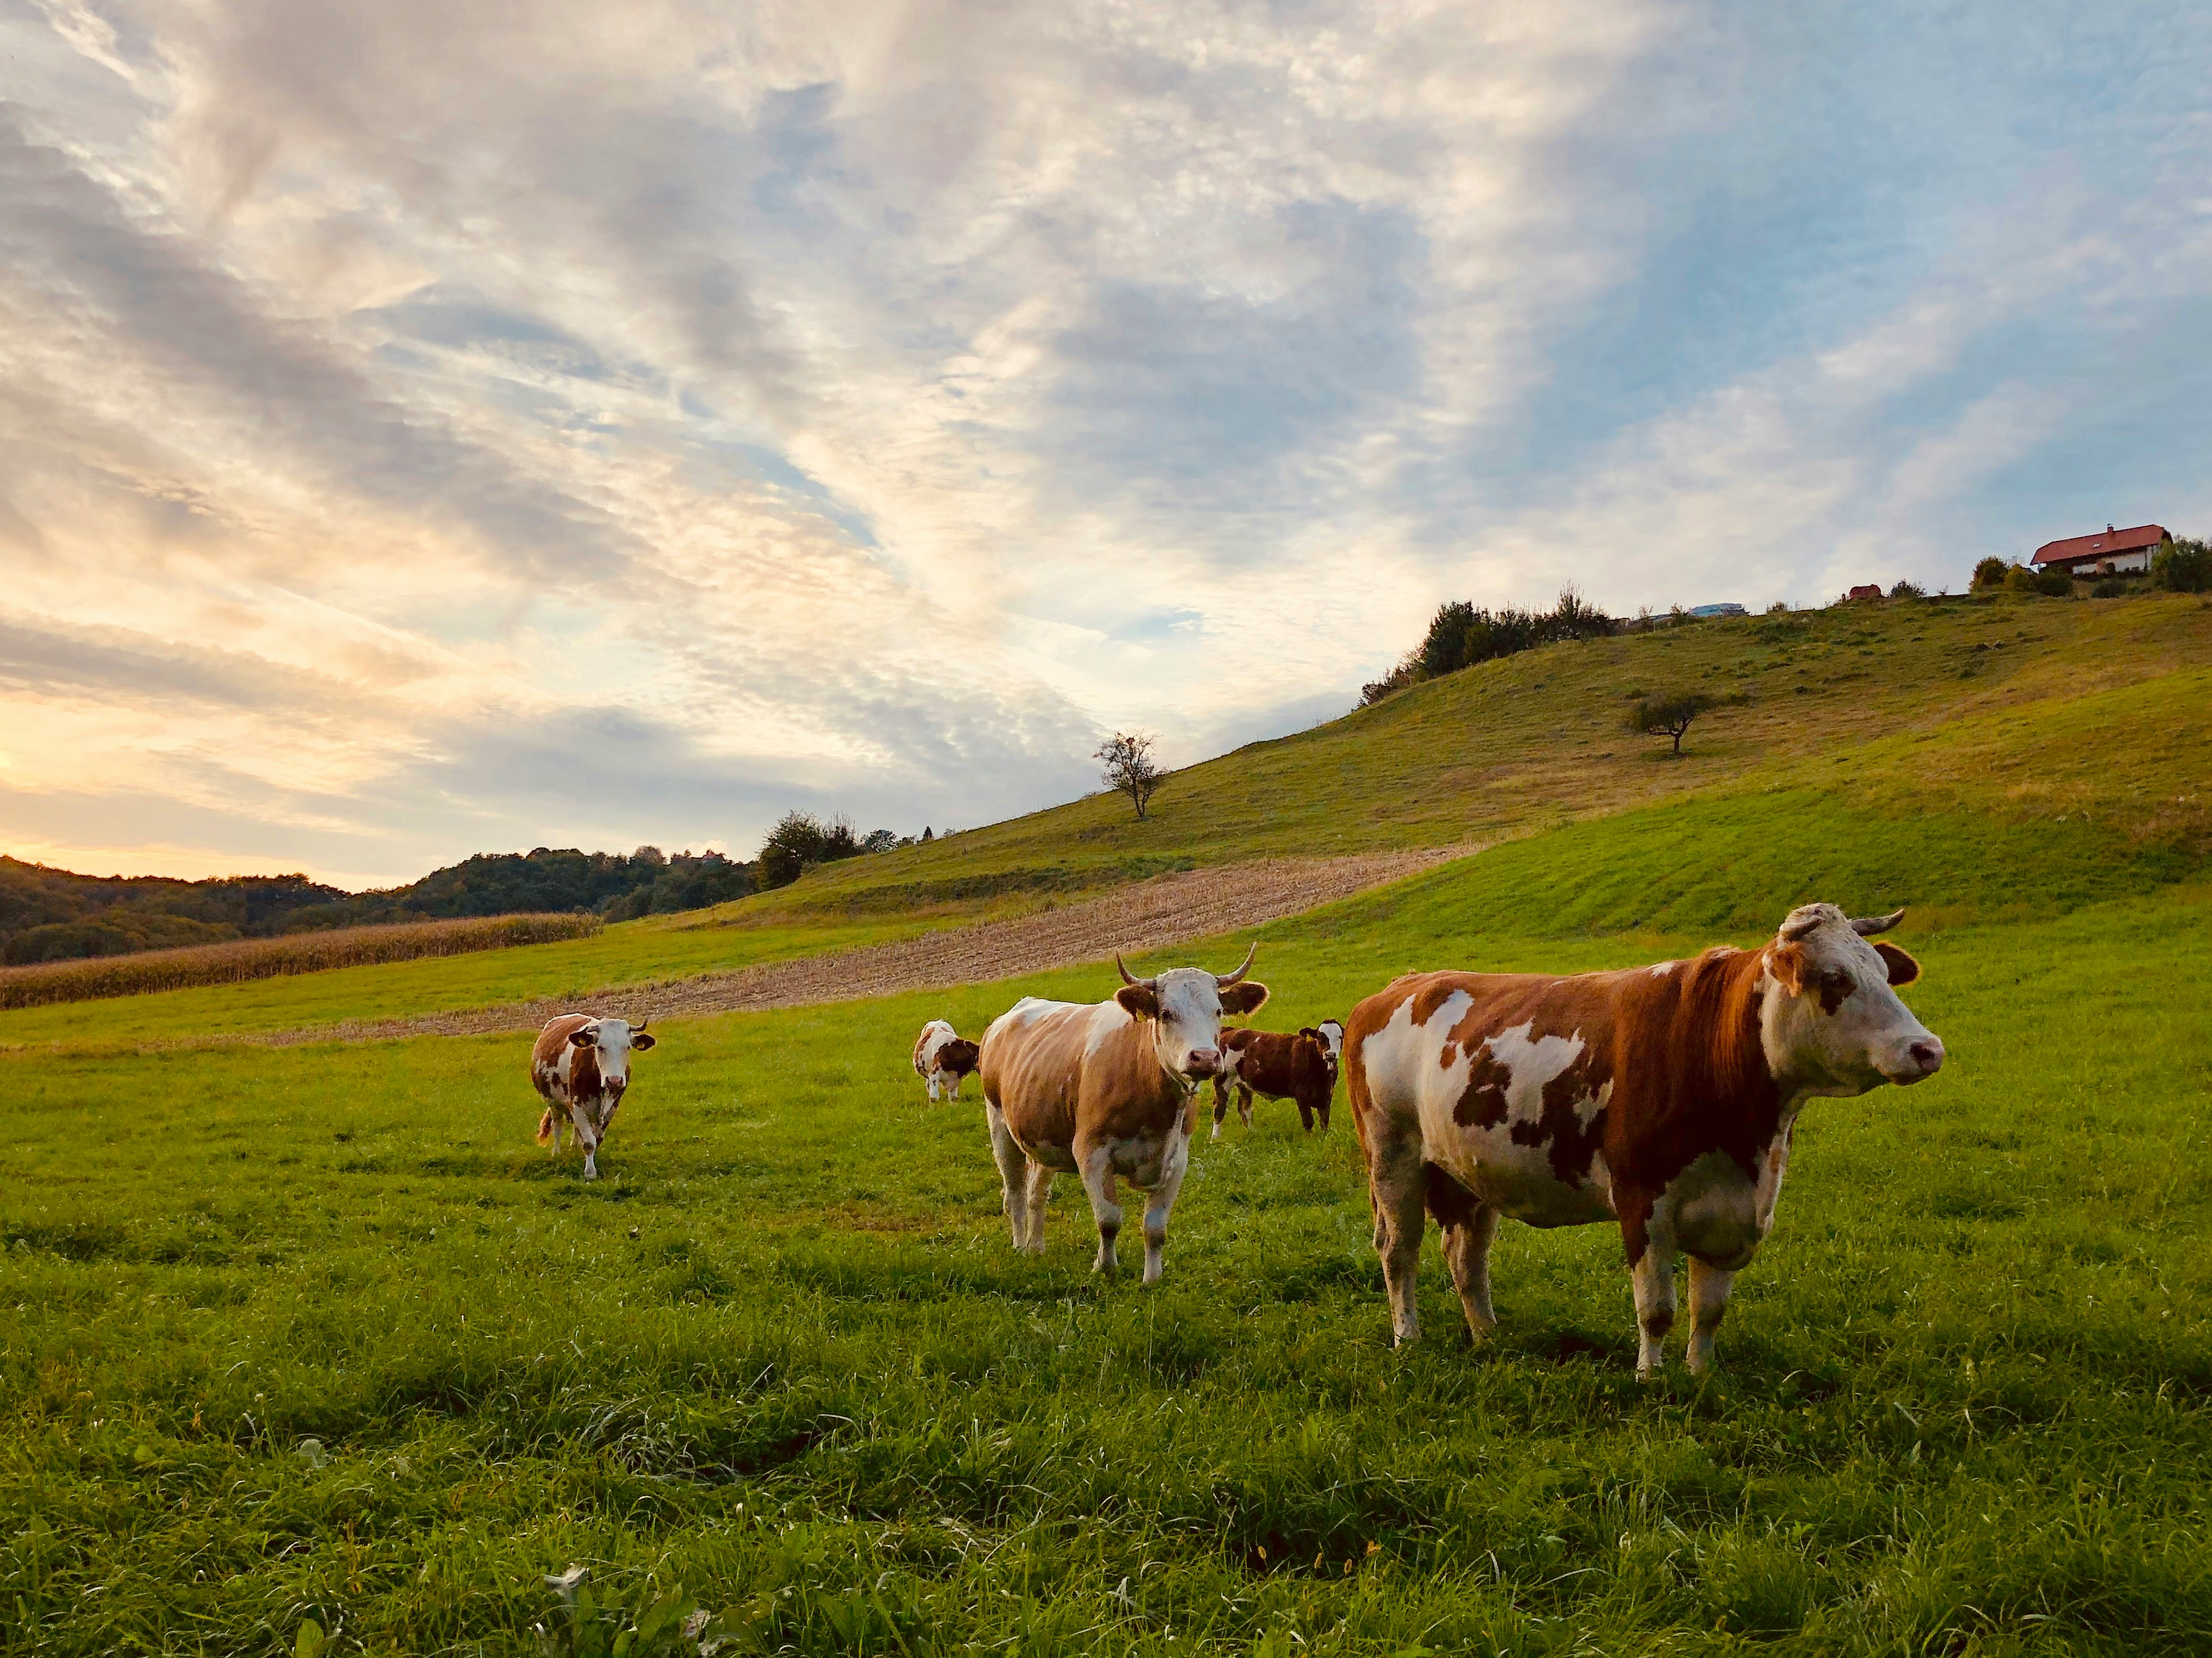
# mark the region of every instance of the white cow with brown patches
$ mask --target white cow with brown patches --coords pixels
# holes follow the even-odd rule
[[[1355,1008],[1346,1034],[1347,1089],[1369,1169],[1375,1227],[1399,1342],[1418,1334],[1414,1282],[1425,1207],[1443,1226],[1444,1250],[1470,1328],[1478,1338],[1492,1326],[1487,1252],[1499,1216],[1546,1227],[1618,1221],[1632,1272],[1639,1327],[1638,1374],[1653,1374],[1674,1317],[1674,1261],[1686,1254],[1694,1325],[1686,1357],[1693,1372],[1706,1370],[1735,1275],[1749,1263],[1771,1228],[1796,1116],[1806,1100],[1921,1081],[1942,1066],[1944,1048],[1895,995],[1919,970],[1910,955],[1887,943],[1868,943],[1903,915],[1856,920],[1821,902],[1794,909],[1768,944],[1750,951],[1716,948],[1692,960],[1565,977],[1437,972],[1407,975]]]
[[[941,1097],[959,1100],[966,1076],[976,1071],[979,1061],[979,1044],[960,1037],[950,1022],[940,1018],[927,1022],[917,1038],[913,1053],[913,1068],[926,1083],[929,1101],[936,1103]]]
[[[1253,954],[1231,975],[1184,967],[1138,980],[1115,958],[1124,985],[1109,1001],[1084,1005],[1024,999],[990,1024],[981,1042],[981,1070],[989,1133],[1016,1248],[1041,1253],[1046,1205],[1055,1172],[1077,1172],[1091,1200],[1099,1238],[1094,1271],[1116,1271],[1115,1243],[1124,1215],[1116,1197],[1119,1180],[1146,1193],[1145,1283],[1161,1278],[1167,1225],[1184,1175],[1197,1112],[1195,1092],[1219,1068],[1223,1014],[1249,1016],[1267,1000],[1267,987],[1245,980]]]
[[[597,1180],[596,1153],[627,1088],[630,1055],[656,1045],[643,1020],[634,1028],[623,1019],[571,1013],[553,1018],[544,1026],[532,1050],[532,1084],[548,1103],[538,1125],[536,1139],[558,1156],[566,1118],[585,1154],[584,1178]]]

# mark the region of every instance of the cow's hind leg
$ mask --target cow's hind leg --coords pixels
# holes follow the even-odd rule
[[[1030,1163],[1026,1172],[1026,1201],[1028,1214],[1028,1242],[1024,1247],[1031,1254],[1042,1254],[1044,1248],[1044,1230],[1048,1203],[1055,1172],[1045,1164]]]
[[[1028,1248],[1028,1207],[1026,1195],[1029,1163],[1025,1154],[1012,1135],[1000,1105],[986,1097],[987,1121],[994,1158],[1001,1177],[1002,1210],[1010,1222],[1012,1246],[1018,1250]]]
[[[1419,1319],[1416,1289],[1419,1249],[1425,1224],[1423,1165],[1417,1138],[1378,1135],[1372,1149],[1370,1165],[1370,1199],[1375,1212],[1376,1246],[1382,1262],[1391,1309],[1394,1345],[1401,1345],[1419,1337]]]
[[[1671,1227],[1660,1224],[1660,1217],[1655,1213],[1642,1230],[1642,1237],[1630,1236],[1632,1251],[1640,1241],[1642,1248],[1636,1252],[1631,1267],[1638,1322],[1639,1348],[1637,1370],[1639,1379],[1650,1380],[1664,1365],[1664,1343],[1674,1325],[1676,1303],[1674,1272],[1678,1251]]]
[[[1087,1145],[1079,1143],[1074,1149],[1079,1171],[1093,1210],[1099,1240],[1093,1271],[1109,1274],[1117,1272],[1116,1242],[1124,1212],[1116,1200],[1116,1177],[1113,1169],[1110,1147],[1103,1145]]]
[[[1687,1366],[1693,1375],[1705,1376],[1712,1368],[1715,1337],[1724,1315],[1736,1272],[1723,1270],[1692,1257],[1689,1267],[1689,1295],[1693,1321],[1687,1351]]]
[[[1497,1212],[1434,1164],[1425,1165],[1426,1205],[1442,1228],[1443,1254],[1462,1303],[1471,1336],[1479,1341],[1496,1325],[1496,1317],[1492,1305],[1489,1273],[1489,1251],[1497,1225]]]

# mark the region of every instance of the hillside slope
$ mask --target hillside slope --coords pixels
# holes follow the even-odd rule
[[[1102,795],[866,860],[813,871],[796,886],[701,918],[722,922],[773,914],[898,912],[990,894],[1101,885],[1170,868],[1253,857],[1495,841],[1690,794],[1789,785],[1870,796],[1917,789],[1944,807],[2022,823],[2082,811],[2121,834],[2203,854],[2212,845],[2205,668],[2212,668],[2212,603],[2190,596],[2091,602],[2008,596],[1911,601],[1717,622],[1656,633],[1553,646],[1452,674],[1297,736],[1254,744],[1176,774],[1139,823],[1121,797]],[[1678,760],[1620,726],[1626,705],[1637,693],[1700,689],[1747,697],[1700,720]]]

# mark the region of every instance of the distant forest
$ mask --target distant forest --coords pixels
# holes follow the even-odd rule
[[[842,817],[825,824],[807,813],[792,812],[770,832],[757,859],[739,862],[714,852],[667,855],[649,845],[628,854],[538,847],[526,853],[482,853],[400,887],[356,894],[295,875],[240,877],[191,881],[152,877],[91,877],[0,856],[0,961],[18,965],[368,924],[542,912],[591,912],[612,921],[701,908],[787,884],[816,865],[915,843],[884,829],[861,836]]]

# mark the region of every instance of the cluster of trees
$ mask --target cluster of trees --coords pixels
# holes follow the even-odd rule
[[[1362,705],[1371,705],[1409,686],[1484,662],[1554,642],[1608,635],[1623,630],[1626,624],[1584,600],[1571,585],[1561,591],[1555,608],[1548,612],[1529,612],[1506,606],[1494,612],[1466,601],[1449,601],[1439,607],[1422,641],[1382,678],[1363,687]]]
[[[934,829],[926,827],[920,837],[902,836],[882,828],[861,836],[850,821],[840,815],[825,823],[810,813],[796,811],[787,812],[766,837],[754,868],[758,890],[769,890],[789,884],[814,865],[932,841]]]
[[[842,817],[827,823],[793,811],[772,829],[756,859],[737,861],[714,851],[668,854],[649,845],[628,854],[538,847],[526,853],[479,854],[400,887],[353,894],[295,874],[189,881],[162,878],[99,878],[0,857],[0,960],[13,964],[84,958],[380,923],[550,912],[592,912],[613,921],[704,908],[787,884],[814,865],[915,843],[885,829],[861,835]]]
[[[11,964],[125,953],[149,949],[198,944],[277,931],[295,914],[348,897],[344,892],[296,875],[189,881],[164,878],[96,878],[0,856],[0,958]]]

